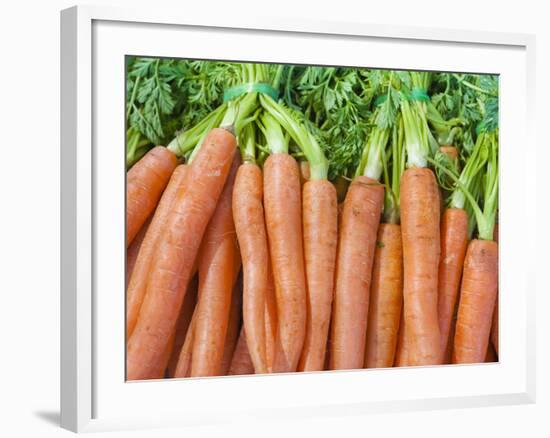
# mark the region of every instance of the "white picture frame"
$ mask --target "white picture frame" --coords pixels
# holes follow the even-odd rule
[[[528,403],[535,401],[535,320],[533,275],[535,261],[524,255],[534,254],[535,214],[533,208],[512,208],[513,204],[534,206],[536,176],[526,157],[535,156],[536,146],[533,136],[535,38],[531,35],[335,22],[246,17],[227,23],[221,15],[195,16],[183,11],[141,10],[79,5],[61,12],[61,426],[75,432],[152,427],[201,425],[243,420],[266,421],[283,417],[294,418],[319,416]],[[124,162],[124,54],[197,58],[365,66],[371,67],[483,72],[500,74],[501,177],[500,214],[500,363],[463,366],[424,367],[384,370],[368,370],[124,383]],[[525,153],[512,153],[519,143]],[[193,45],[177,43],[192,38]],[[514,229],[530,230],[518,234]]]

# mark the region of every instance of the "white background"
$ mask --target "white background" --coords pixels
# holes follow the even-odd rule
[[[0,388],[0,434],[9,437],[28,436],[32,437],[69,436],[69,432],[58,429],[59,381],[59,9],[73,5],[69,0],[12,2],[0,12],[1,61],[0,66],[0,125],[2,129],[0,154],[0,374],[2,381]],[[450,437],[459,436],[544,436],[549,433],[550,385],[547,372],[550,344],[546,335],[550,329],[546,310],[550,304],[547,288],[540,275],[538,281],[537,308],[538,392],[536,405],[354,417],[315,419],[270,425],[259,430],[255,424],[194,429],[111,433],[104,436],[191,436],[195,437],[272,436],[394,436]],[[549,74],[550,32],[542,2],[524,0],[513,7],[497,1],[461,0],[450,3],[427,1],[356,2],[340,0],[328,4],[278,0],[257,8],[242,1],[198,3],[156,0],[152,2],[127,0],[96,3],[168,7],[204,8],[205,14],[215,9],[226,14],[229,26],[235,14],[291,16],[299,18],[368,22],[533,33],[537,33],[537,121],[546,126],[550,117],[550,93],[545,79]],[[549,162],[548,137],[538,129],[539,155],[532,161],[538,165],[539,183],[539,217],[545,217],[548,185],[541,176],[548,172],[543,166]],[[550,241],[540,221],[538,240],[538,272],[547,272],[550,257],[540,249]]]

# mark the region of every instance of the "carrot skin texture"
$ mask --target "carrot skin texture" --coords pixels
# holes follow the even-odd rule
[[[438,186],[433,172],[427,168],[410,168],[403,173],[401,184],[401,222],[403,245],[404,271],[404,315],[407,328],[408,363],[412,366],[441,364],[443,358],[440,346],[440,336],[438,312],[438,271],[440,255],[440,210]]]
[[[239,337],[242,314],[243,287],[242,282],[242,275],[237,272],[237,279],[233,289],[230,313],[224,348],[220,373],[220,375],[228,375],[234,351]]]
[[[186,292],[182,307],[176,326],[174,344],[172,353],[168,362],[167,369],[169,377],[174,377],[180,353],[190,326],[192,317],[196,306],[198,291],[198,278],[196,275],[191,281]]]
[[[266,347],[266,357],[269,374],[273,372],[273,366],[277,333],[277,306],[275,288],[272,267],[268,256],[268,276],[266,292],[265,307]]]
[[[444,354],[447,350],[447,346],[449,342],[452,322],[459,292],[464,260],[468,243],[468,217],[466,211],[462,209],[448,208],[444,212],[441,224],[441,254],[439,266],[438,285],[438,305],[439,325],[441,337],[440,349]]]
[[[131,276],[134,270],[139,252],[147,231],[152,218],[150,216],[147,220],[136,236],[133,241],[127,249],[126,264],[126,284],[128,287]]]
[[[254,374],[254,366],[252,360],[247,344],[247,338],[244,326],[239,336],[238,340],[232,359],[228,375],[247,375]]]
[[[498,244],[492,241],[472,240],[468,246],[464,267],[454,345],[453,363],[480,363],[484,362],[488,346],[494,309],[497,295],[498,281]]]
[[[404,312],[402,308],[399,330],[397,343],[396,352],[394,362],[394,367],[403,367],[408,366],[408,350],[407,339],[406,326],[404,318]]]
[[[306,295],[305,272],[303,255],[301,205],[300,174],[296,160],[288,154],[271,154],[264,163],[264,204],[271,260],[273,270],[277,303],[278,329],[273,368],[273,372],[292,372],[296,370],[305,338],[306,324]]]
[[[301,161],[299,162],[300,176],[300,180],[302,187],[310,178],[310,171],[309,162],[307,161]]]
[[[232,195],[237,172],[240,162],[240,154],[236,152],[231,169],[211,220],[205,233],[199,257],[199,300],[197,306],[197,316],[192,357],[191,372],[192,377],[214,376],[220,374],[222,364],[224,347],[230,315],[233,287],[236,274],[236,258],[240,266],[240,258],[237,251],[235,229],[232,210]]]
[[[365,368],[381,368],[392,367],[394,362],[403,302],[403,275],[401,230],[399,225],[393,224],[381,224],[378,231],[378,243],[375,254],[371,289],[365,358]]]
[[[494,349],[498,357],[499,349],[499,308],[498,291],[497,293],[497,299],[496,299],[491,330],[491,341]],[[493,240],[498,243],[499,239],[499,227],[498,223],[494,226]]]
[[[139,312],[145,296],[147,288],[147,282],[155,250],[160,237],[163,232],[167,218],[177,194],[179,190],[183,189],[186,174],[188,170],[188,166],[184,165],[179,165],[174,171],[157,207],[141,246],[137,257],[134,269],[129,281],[127,293],[127,315],[126,319],[127,329],[127,336],[130,337],[135,327],[139,316]]]
[[[172,173],[177,165],[177,157],[169,150],[162,146],[158,146],[146,153],[127,173],[126,204],[126,246],[129,246],[147,219],[154,210],[157,205],[162,193],[168,182]]]
[[[307,288],[307,321],[305,342],[298,367],[298,371],[323,371],[327,341],[332,309],[337,243],[338,239],[337,220],[337,196],[335,187],[327,180],[312,180],[306,182],[303,187],[303,233]]]
[[[250,163],[244,163],[238,170],[233,193],[233,212],[237,236],[243,264],[243,323],[246,331],[248,350],[256,373],[267,373],[266,340],[265,313],[265,305],[268,276],[268,254],[267,233],[265,227],[263,203],[263,178],[261,170],[257,165]]]
[[[210,131],[191,165],[185,179],[185,188],[178,191],[155,252],[147,286],[147,291],[136,326],[129,340],[127,350],[127,379],[132,380],[147,378],[151,371],[151,365],[163,351],[176,323],[185,293],[185,287],[189,281],[197,253],[204,233],[224,186],[234,155],[236,144],[236,138],[226,130],[217,128]]]
[[[491,342],[496,353],[498,356],[499,350],[499,316],[498,295],[497,291],[497,297],[495,300],[495,309],[494,309],[490,336],[491,338]]]
[[[191,365],[192,353],[195,336],[195,332],[196,318],[197,308],[195,307],[186,335],[185,340],[180,350],[178,359],[176,367],[174,372],[173,377],[177,378],[190,377]]]
[[[367,177],[361,176],[354,179],[348,190],[341,215],[340,232],[339,236],[332,324],[330,367],[334,370],[363,368],[365,352],[365,346],[368,318],[369,296],[371,284],[373,263],[376,244],[377,230],[379,225],[384,195],[384,187],[376,181]]]

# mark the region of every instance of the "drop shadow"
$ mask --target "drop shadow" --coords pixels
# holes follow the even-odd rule
[[[60,424],[60,412],[56,411],[35,411],[35,416],[39,418],[45,422],[55,426],[59,426]]]

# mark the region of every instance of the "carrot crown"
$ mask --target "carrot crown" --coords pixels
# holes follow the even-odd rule
[[[384,222],[396,224],[400,222],[400,191],[401,177],[405,168],[405,150],[403,146],[404,130],[402,117],[398,116],[396,122],[392,128],[390,144],[391,144],[389,151],[388,156],[384,156],[384,164],[383,171],[385,188],[384,217]]]
[[[284,129],[302,151],[310,165],[310,175],[311,179],[327,179],[328,173],[328,162],[314,135],[301,123],[297,119],[297,115],[292,113],[283,105],[274,101],[273,99],[266,95],[260,95],[260,101],[262,106],[270,117],[267,119],[272,119],[278,123],[282,129]]]

